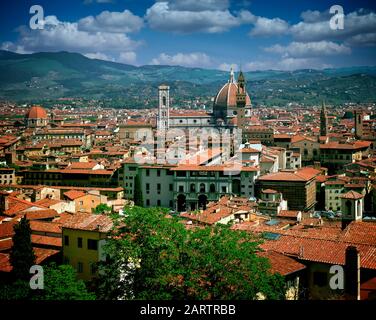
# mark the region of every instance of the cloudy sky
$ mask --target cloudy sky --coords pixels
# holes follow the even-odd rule
[[[290,70],[305,68],[347,67],[365,65],[376,65],[376,1],[368,0],[344,1],[268,0],[65,0],[0,0],[0,49],[23,53],[29,53],[41,51],[63,51],[78,52],[90,57],[136,65],[155,64],[180,65],[228,70],[232,64],[237,69],[240,65],[243,70],[263,70],[267,69]],[[344,12],[344,28],[339,30],[331,30],[329,21],[334,16],[329,11],[330,7],[335,4],[342,5]],[[32,14],[28,13],[33,4],[40,4],[44,10],[44,19],[39,22],[44,29],[31,30],[29,23]]]

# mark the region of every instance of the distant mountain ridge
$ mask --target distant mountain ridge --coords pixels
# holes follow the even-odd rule
[[[0,99],[19,101],[38,101],[51,100],[62,97],[78,97],[98,99],[112,99],[117,104],[129,107],[143,107],[154,101],[157,87],[162,82],[170,84],[176,102],[201,96],[213,96],[228,79],[229,72],[211,69],[193,68],[178,66],[150,65],[136,66],[95,59],[90,59],[78,53],[60,52],[42,52],[30,54],[22,54],[6,51],[0,51]],[[315,104],[323,98],[330,103],[359,102],[376,102],[376,66],[357,67],[317,70],[308,69],[292,71],[279,71],[273,70],[245,72],[248,83],[248,90],[254,102],[270,105],[277,104],[281,105],[291,102],[299,102],[307,104]]]

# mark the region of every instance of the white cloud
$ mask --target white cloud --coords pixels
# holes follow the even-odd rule
[[[230,71],[232,67],[234,71],[238,71],[239,69],[238,65],[234,63],[230,64],[226,63],[223,63],[218,66],[218,68],[219,70],[224,71]]]
[[[284,58],[278,61],[271,60],[257,61],[250,62],[244,65],[244,70],[247,71],[270,70],[277,70],[290,71],[300,69],[322,69],[331,67],[331,65],[323,63],[319,59],[315,58]]]
[[[124,63],[127,64],[135,64],[137,56],[135,52],[131,51],[129,52],[121,52],[119,55],[118,62]]]
[[[94,17],[90,16],[83,18],[78,21],[78,29],[83,31],[96,32],[126,33],[135,32],[139,31],[143,25],[143,19],[135,15],[127,9],[122,12],[115,12],[103,11],[98,15]]]
[[[207,54],[199,52],[195,52],[191,53],[178,53],[174,55],[169,55],[165,53],[162,53],[157,57],[153,59],[150,64],[155,65],[178,65],[190,67],[207,67],[212,65],[212,62],[210,58]]]
[[[349,38],[345,41],[346,44],[352,46],[376,46],[376,32],[374,33],[370,33],[358,34],[353,36]]]
[[[333,42],[327,41],[320,41],[316,42],[309,42],[305,43],[301,42],[293,42],[286,46],[282,46],[278,44],[263,49],[268,52],[281,54],[285,57],[314,57],[334,55],[345,54],[351,53],[351,49],[343,44],[338,44]]]
[[[227,10],[207,10],[199,11],[177,10],[171,9],[169,2],[157,2],[147,10],[145,17],[150,27],[157,30],[174,32],[179,33],[185,33],[202,32],[213,33],[222,32],[234,27],[241,25],[241,20],[233,15]]]
[[[12,51],[20,50],[21,47],[25,52],[46,51],[67,51],[78,52],[84,54],[103,54],[110,58],[124,51],[133,51],[142,44],[141,42],[135,41],[129,38],[126,34],[105,32],[100,31],[94,32],[83,31],[78,29],[78,24],[74,22],[60,22],[56,16],[46,16],[44,22],[44,28],[40,30],[32,30],[24,26],[18,28],[19,38],[16,42],[6,42],[1,45]]]
[[[279,18],[275,18],[271,19],[263,17],[257,17],[255,22],[254,23],[254,28],[251,30],[250,35],[255,36],[272,36],[284,34],[288,32],[289,28],[289,26],[287,22]]]
[[[367,12],[361,9],[350,13],[344,16],[344,29],[332,30],[329,23],[331,16],[324,13],[315,13],[315,18],[307,20],[308,13],[303,14],[304,20],[290,27],[290,31],[293,37],[298,40],[306,42],[307,41],[332,40],[338,40],[345,41],[354,37],[369,33],[375,33],[376,27],[376,14],[373,12]]]
[[[83,54],[87,57],[91,59],[97,59],[101,60],[110,61],[114,62],[115,60],[114,58],[110,57],[107,55],[103,53],[97,52],[93,53],[89,53]]]

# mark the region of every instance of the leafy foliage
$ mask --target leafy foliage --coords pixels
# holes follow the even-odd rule
[[[0,300],[95,300],[95,295],[87,290],[85,283],[81,280],[78,280],[75,269],[69,265],[61,265],[57,266],[54,262],[52,264],[44,268],[44,289],[40,289],[32,290],[28,280],[18,280],[10,284],[5,284],[0,287]]]
[[[106,204],[100,204],[95,208],[93,209],[93,213],[97,214],[110,213],[112,212],[112,208]]]
[[[166,215],[167,211],[154,208],[146,209],[138,207],[126,209],[127,216],[117,221],[114,235],[107,243],[105,249],[110,259],[99,265],[100,274],[98,290],[98,297],[105,299],[203,299],[211,300],[218,299],[255,299],[260,292],[269,299],[284,299],[284,282],[282,276],[270,273],[267,259],[260,257],[256,254],[259,242],[250,233],[233,231],[226,226],[205,227],[187,230],[183,224],[177,219]]]
[[[30,275],[29,271],[31,266],[34,266],[36,258],[33,249],[31,239],[31,230],[29,222],[25,216],[14,227],[13,246],[10,255],[10,262],[13,268],[12,273],[15,279],[25,280],[29,279]]]
[[[35,297],[39,300],[95,300],[95,295],[87,291],[85,284],[82,280],[77,280],[77,275],[75,270],[72,266],[68,265],[58,265],[52,264],[45,268],[45,275],[44,290],[40,290],[40,295]]]

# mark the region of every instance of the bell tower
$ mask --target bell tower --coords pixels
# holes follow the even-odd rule
[[[169,129],[169,91],[170,87],[166,85],[161,85],[158,87],[159,93],[159,105],[158,110],[157,125],[157,129],[162,131],[163,130],[164,131]]]
[[[327,131],[328,123],[327,118],[326,107],[324,102],[322,102],[322,106],[320,114],[320,136],[327,136]]]
[[[237,86],[236,102],[237,106],[237,127],[242,130],[245,128],[245,110],[247,93],[246,92],[246,84],[244,76],[242,71],[241,70],[238,77]]]
[[[363,114],[361,110],[355,110],[354,112],[355,130],[355,136],[357,139],[361,139],[363,135]]]

